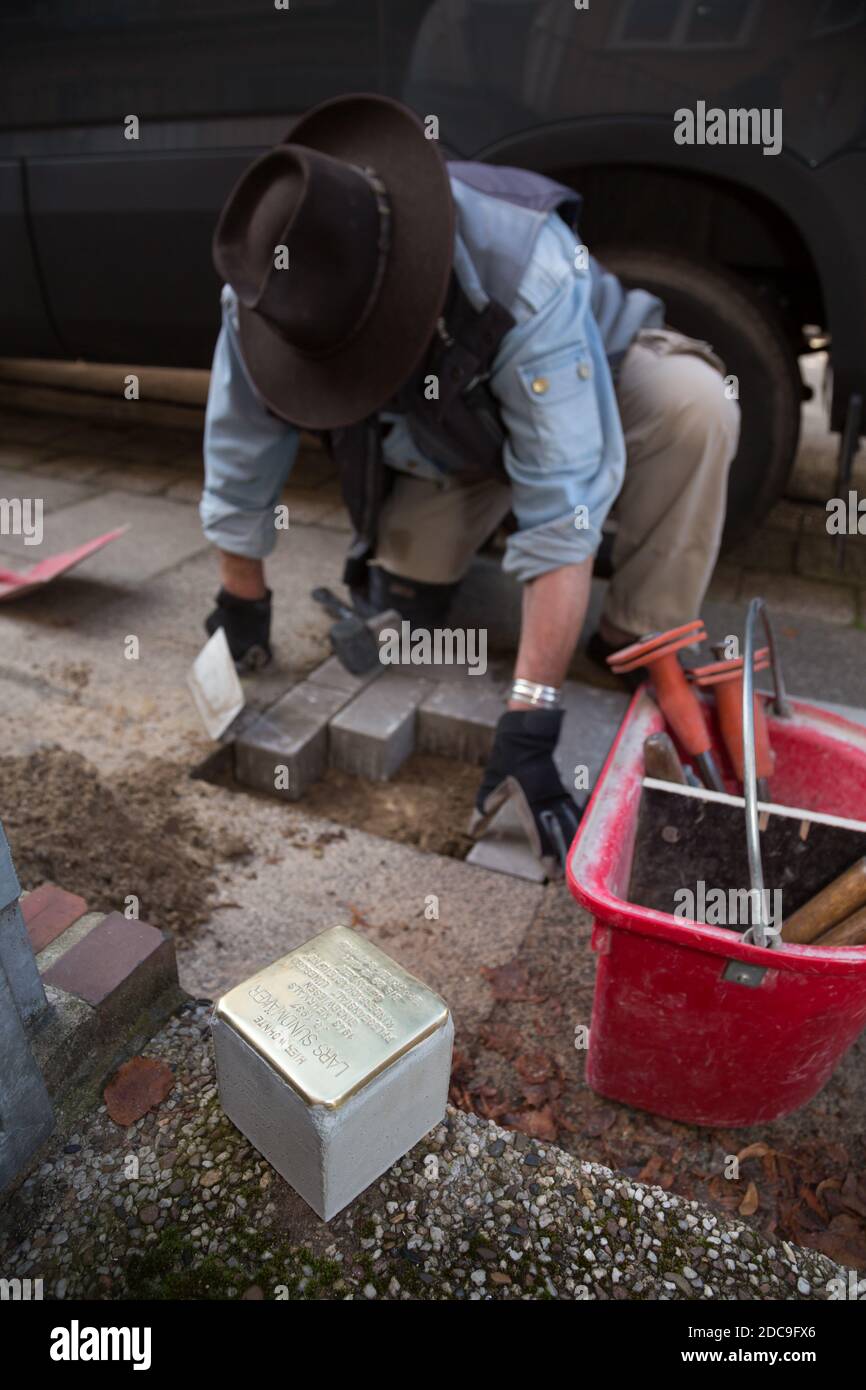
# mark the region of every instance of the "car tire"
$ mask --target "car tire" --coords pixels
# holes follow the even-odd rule
[[[676,330],[708,342],[725,364],[727,373],[737,376],[741,414],[741,441],[731,469],[723,546],[729,547],[751,533],[782,494],[794,461],[799,435],[802,385],[797,361],[777,314],[734,274],[669,251],[611,246],[591,249],[599,261],[630,287],[640,287],[655,294],[664,301],[666,322]]]

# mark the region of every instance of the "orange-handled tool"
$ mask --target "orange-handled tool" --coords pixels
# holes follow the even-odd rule
[[[742,712],[743,694],[743,657],[722,659],[689,672],[690,679],[702,689],[712,689],[715,699],[720,728],[725,745],[738,780],[742,785],[744,778],[744,746]],[[757,791],[759,801],[769,800],[769,778],[774,774],[775,758],[770,743],[765,709],[760,693],[756,692],[754,698]],[[769,648],[763,648],[755,653],[754,670],[758,672],[769,668]],[[725,650],[721,643],[712,647],[717,658]]]
[[[647,637],[610,655],[606,660],[616,674],[624,674],[640,667],[645,668],[665,719],[681,746],[696,763],[706,786],[714,790],[724,792],[725,787],[713,754],[709,731],[699,699],[689,684],[676,652],[706,638],[703,620],[697,620],[677,628]]]

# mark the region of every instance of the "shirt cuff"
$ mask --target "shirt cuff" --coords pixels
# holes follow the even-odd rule
[[[228,553],[252,559],[264,559],[273,551],[277,540],[274,508],[247,512],[227,509],[225,503],[214,499],[205,491],[200,502],[199,511],[204,535],[215,547]]]
[[[601,540],[601,530],[595,526],[575,527],[575,511],[571,510],[554,521],[516,532],[509,536],[503,561],[503,571],[514,575],[519,582],[524,583],[563,566],[578,564],[595,555]]]

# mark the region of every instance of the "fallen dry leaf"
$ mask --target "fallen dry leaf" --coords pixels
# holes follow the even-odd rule
[[[828,1190],[839,1190],[841,1186],[841,1179],[834,1177],[824,1179],[818,1183],[816,1190],[817,1195],[821,1195]]]
[[[526,967],[517,960],[513,960],[499,967],[482,967],[480,972],[490,985],[495,998],[499,1001],[524,1001],[541,1002],[545,996],[539,996],[532,992]]]
[[[746,1193],[739,1205],[738,1210],[741,1215],[746,1216],[751,1216],[757,1211],[759,1203],[759,1197],[758,1190],[754,1182],[749,1182]]]
[[[529,1053],[525,1053],[516,1059],[515,1068],[522,1079],[531,1085],[539,1085],[552,1076],[554,1068],[551,1059],[543,1052],[539,1050]]]
[[[156,1108],[169,1094],[176,1081],[169,1066],[161,1060],[138,1055],[122,1065],[107,1085],[103,1093],[109,1116],[118,1125],[128,1127],[144,1116],[148,1111]]]
[[[483,1047],[496,1052],[510,1059],[517,1055],[522,1045],[522,1035],[518,1029],[507,1025],[498,1025],[484,1024],[480,1029],[479,1038]]]
[[[751,1144],[737,1153],[736,1155],[738,1162],[742,1162],[750,1158],[757,1158],[762,1157],[770,1152],[769,1146],[765,1143],[760,1141]]]
[[[638,1175],[638,1180],[647,1183],[654,1183],[658,1173],[662,1166],[663,1160],[660,1154],[654,1153],[646,1162]]]
[[[611,1127],[615,1121],[617,1112],[608,1107],[597,1107],[587,1112],[581,1127],[582,1132],[590,1136],[599,1136]]]
[[[808,1243],[845,1267],[861,1270],[866,1268],[866,1236],[861,1232],[835,1229],[813,1235]]]
[[[528,1110],[508,1115],[505,1122],[511,1127],[516,1129],[533,1138],[552,1141],[557,1137],[558,1127],[550,1105],[534,1110]]]

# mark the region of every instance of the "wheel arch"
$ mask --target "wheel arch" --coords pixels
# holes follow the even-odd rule
[[[816,298],[825,312],[823,321],[835,336],[845,334],[850,315],[851,282],[842,268],[856,262],[857,254],[839,221],[834,203],[817,170],[784,150],[776,156],[764,156],[761,151],[741,146],[675,146],[669,121],[650,118],[607,118],[556,123],[496,142],[472,156],[490,163],[513,163],[568,181],[570,170],[638,169],[644,176],[679,177],[685,187],[711,195],[733,213],[740,209],[760,218],[776,242],[781,234],[793,257],[789,269],[811,274]],[[707,254],[701,247],[691,247],[694,254]]]

